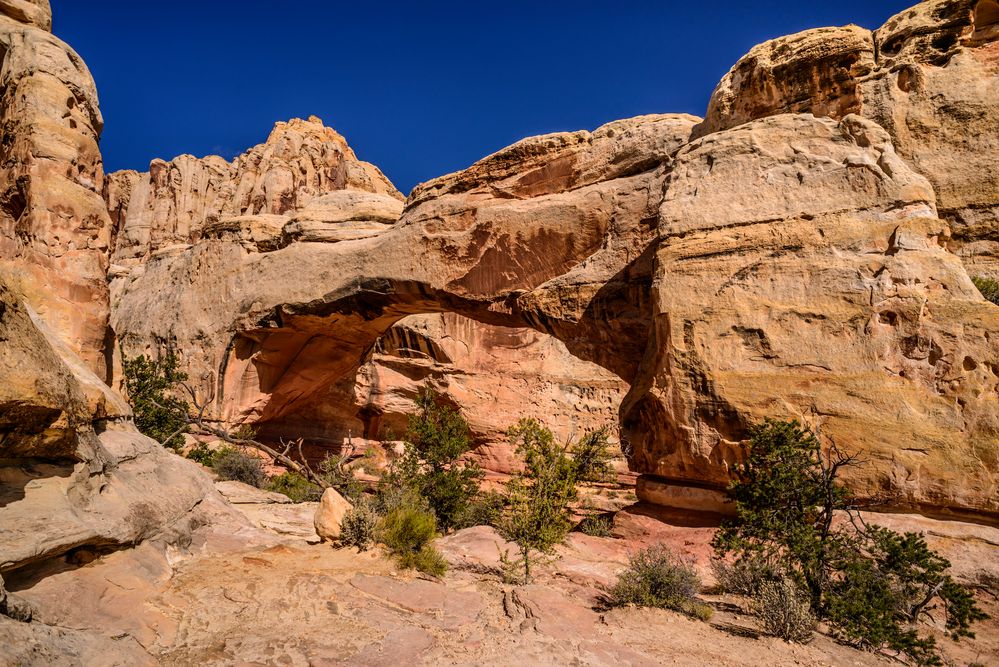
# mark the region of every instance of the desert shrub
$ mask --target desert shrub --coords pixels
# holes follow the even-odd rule
[[[184,456],[206,467],[213,467],[215,461],[218,456],[220,450],[211,448],[203,442],[197,442]]]
[[[602,482],[613,481],[616,477],[612,464],[614,458],[609,445],[608,430],[605,426],[598,429],[585,432],[583,436],[571,446],[569,453],[578,472],[578,482]]]
[[[749,557],[732,562],[717,558],[712,560],[712,569],[721,591],[749,596],[755,596],[763,584],[779,578],[779,573],[765,559]]]
[[[379,531],[380,541],[386,545],[391,551],[399,553],[416,553],[425,545],[435,538],[437,527],[436,517],[431,513],[415,508],[400,507],[383,517],[380,523]]]
[[[322,490],[302,475],[292,471],[288,471],[270,479],[267,486],[268,490],[283,494],[296,503],[319,501],[322,495]]]
[[[379,517],[371,502],[362,498],[345,515],[342,520],[339,542],[342,546],[353,546],[364,552],[374,543],[378,527]]]
[[[402,567],[415,569],[423,573],[436,577],[441,577],[447,572],[448,564],[442,553],[430,544],[425,544],[418,552],[401,554],[399,558],[399,562]]]
[[[262,460],[232,447],[225,447],[219,451],[213,463],[213,468],[220,479],[238,481],[261,489],[266,481]]]
[[[756,612],[766,630],[775,636],[790,642],[805,643],[811,640],[816,624],[816,620],[810,609],[809,599],[791,579],[785,578],[763,580],[759,584],[756,594],[755,604]]]
[[[517,544],[525,582],[530,580],[533,553],[550,554],[565,538],[572,525],[569,506],[578,496],[578,482],[600,475],[606,458],[595,450],[606,446],[606,436],[592,436],[588,434],[576,444],[557,445],[551,431],[533,419],[523,419],[507,433],[524,462],[524,471],[514,476],[507,485],[507,509],[498,527],[503,537]]]
[[[139,431],[166,446],[176,449],[183,444],[182,434],[187,430],[189,403],[172,395],[178,384],[187,380],[187,375],[178,370],[178,360],[172,352],[156,361],[143,355],[133,358],[124,358],[122,363],[124,389],[134,414],[134,422]]]
[[[597,537],[610,537],[613,526],[613,521],[611,517],[604,515],[590,515],[581,520],[577,527],[579,531],[587,535]]]
[[[379,540],[388,547],[402,567],[415,568],[430,575],[441,576],[446,570],[446,563],[431,543],[437,533],[437,523],[435,515],[431,512],[411,507],[399,507],[383,517],[379,524],[378,531]]]
[[[947,634],[953,639],[972,635],[971,624],[987,617],[977,605],[971,592],[947,575],[950,562],[929,549],[921,535],[867,526],[860,520],[844,522],[841,528],[833,525],[834,512],[843,512],[852,517],[848,492],[836,481],[841,468],[855,462],[833,450],[824,455],[815,435],[795,421],[785,422],[770,420],[751,429],[747,462],[736,470],[736,478],[728,490],[736,505],[736,516],[722,524],[713,541],[718,558],[734,553],[736,560],[761,559],[774,564],[807,591],[811,614],[828,622],[834,634],[854,645],[874,650],[887,649],[905,654],[920,664],[940,664],[934,637],[919,635],[917,623],[927,606],[938,602],[944,613]]]
[[[458,518],[455,528],[460,529],[482,525],[491,526],[496,526],[500,521],[505,504],[505,500],[502,494],[491,491],[481,493],[468,504],[463,512]]]
[[[407,431],[404,437],[405,454],[392,467],[384,479],[389,485],[410,487],[425,499],[437,518],[439,527],[446,532],[459,525],[469,505],[478,493],[478,487],[483,473],[475,464],[458,460],[462,455],[471,449],[472,444],[468,424],[459,411],[441,401],[432,389],[425,387],[416,398],[417,413],[410,417]]]
[[[399,509],[417,509],[423,512],[432,512],[425,499],[409,486],[388,484],[383,477],[372,505],[378,515],[386,516]]]
[[[692,563],[680,558],[666,546],[659,543],[638,552],[631,557],[628,567],[608,593],[608,603],[612,606],[633,605],[675,610],[705,620],[710,617],[710,607],[697,601],[696,596],[700,589],[701,583]]]
[[[976,276],[971,279],[984,298],[994,304],[999,305],[999,281],[981,276]]]

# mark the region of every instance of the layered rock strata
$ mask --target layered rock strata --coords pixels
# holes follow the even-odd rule
[[[533,216],[545,218],[555,233],[548,241],[548,249],[560,254],[578,253],[577,244],[602,242],[593,232],[614,226],[611,244],[594,255],[592,266],[578,275],[564,276],[550,288],[554,298],[535,295],[539,319],[552,311],[553,326],[562,327],[582,351],[568,351],[563,344],[525,328],[523,316],[490,315],[476,324],[462,318],[439,317],[401,323],[375,348],[380,324],[360,326],[377,332],[371,340],[366,332],[350,332],[359,336],[356,349],[344,349],[343,333],[332,327],[300,342],[279,342],[277,368],[268,370],[244,335],[234,341],[224,315],[198,314],[178,321],[164,311],[139,315],[132,305],[158,291],[165,300],[222,305],[226,301],[237,310],[259,299],[263,281],[272,283],[275,304],[310,275],[302,290],[325,289],[311,274],[241,276],[236,273],[262,262],[269,266],[275,252],[297,257],[284,266],[293,270],[299,254],[331,259],[324,275],[335,275],[340,257],[349,257],[359,245],[331,244],[338,241],[380,240],[372,247],[387,248],[384,260],[366,273],[345,273],[344,278],[367,280],[401,261],[402,272],[419,264],[410,248],[419,229],[411,226],[398,249],[385,235],[395,230],[382,223],[392,210],[372,210],[371,195],[350,190],[330,191],[291,216],[225,218],[203,228],[201,241],[178,251],[160,252],[120,282],[113,324],[127,354],[156,353],[169,341],[184,359],[191,377],[210,378],[205,395],[214,396],[216,414],[231,422],[254,421],[265,436],[303,435],[338,445],[350,435],[376,438],[406,428],[404,417],[420,382],[428,378],[457,404],[464,406],[483,449],[478,454],[487,465],[508,471],[512,453],[502,447],[504,429],[523,415],[539,416],[552,423],[563,438],[615,422],[616,407],[628,386],[616,374],[575,358],[609,354],[613,343],[628,347],[616,353],[618,368],[636,367],[644,342],[633,343],[649,327],[643,310],[650,302],[644,293],[651,274],[649,254],[641,255],[652,233],[655,191],[662,187],[660,163],[676,150],[697,119],[683,116],[650,117],[615,123],[590,133],[555,135],[523,142],[480,163],[485,172],[463,175],[469,182],[459,182],[454,176],[427,185],[420,195],[425,216],[476,215],[464,193],[477,200],[506,187],[512,194],[497,198],[490,214],[515,226],[529,224]],[[193,270],[199,277],[188,285],[184,264],[210,248],[225,254]],[[230,275],[232,292],[218,301],[202,292],[216,275]],[[615,314],[616,333],[601,330],[594,318],[603,316],[599,308]],[[519,242],[535,265],[550,261],[526,239]],[[561,229],[560,216],[569,211],[585,230]],[[431,354],[414,353],[403,341],[416,339]],[[621,193],[601,181],[621,178],[627,189]],[[510,242],[501,238],[502,249],[482,249],[499,259]],[[195,334],[192,321],[219,328]],[[551,202],[544,194],[579,188]],[[168,285],[161,284],[165,271],[179,271]],[[432,305],[411,312],[434,312],[448,309]],[[489,281],[495,267],[477,269]],[[335,212],[328,204],[337,201],[342,208]],[[428,278],[437,266],[425,266]]]
[[[937,215],[934,185],[896,153],[890,133],[856,113],[837,119],[780,113],[689,139],[706,128],[691,116],[655,116],[619,121],[595,130],[526,139],[459,172],[421,185],[410,195],[399,222],[374,236],[337,243],[245,242],[234,237],[204,238],[179,254],[156,258],[126,288],[115,312],[116,328],[139,349],[154,349],[157,340],[171,340],[204,381],[202,392],[243,411],[230,419],[274,424],[305,414],[338,384],[352,383],[380,337],[408,314],[450,311],[487,325],[532,328],[561,340],[569,353],[609,370],[632,387],[619,413],[633,469],[646,475],[640,490],[648,498],[664,498],[657,484],[723,488],[742,453],[741,441],[749,424],[767,415],[803,418],[847,452],[861,452],[869,462],[850,479],[862,494],[889,498],[892,505],[996,515],[997,384],[999,312],[979,296],[957,256],[947,251],[948,224]]]
[[[94,82],[84,62],[70,47],[48,32],[52,20],[47,1],[10,0],[0,3],[0,121],[4,129],[0,152],[0,275],[101,379],[107,377],[106,340],[108,316],[107,257],[112,226],[101,193],[104,176],[98,139],[103,126]]]
[[[108,299],[106,276],[111,227],[101,193],[103,176],[97,138],[102,126],[93,82],[78,55],[46,31],[51,22],[47,2],[0,1],[0,43],[3,139],[0,149],[0,493],[0,574],[29,578],[48,569],[79,566],[105,552],[145,541],[185,545],[198,527],[216,521],[246,523],[225,506],[207,478],[193,463],[180,459],[134,429],[128,404],[105,384]],[[17,632],[20,638],[45,636],[45,629],[25,626]]]
[[[970,273],[999,278],[999,95],[999,5],[996,0],[929,0],[900,13],[873,32],[855,26],[816,29],[769,41],[754,48],[721,80],[710,101],[707,116],[696,134],[703,135],[774,114],[800,112],[840,119],[853,112],[871,119],[887,129],[898,154],[933,184],[941,217],[951,223],[950,247],[962,257]]]

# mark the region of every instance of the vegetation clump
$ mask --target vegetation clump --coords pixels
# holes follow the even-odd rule
[[[379,517],[370,500],[363,498],[357,501],[354,505],[344,516],[341,523],[341,532],[338,543],[343,546],[355,547],[360,551],[365,551],[374,544],[378,528]]]
[[[293,471],[288,471],[271,478],[267,484],[267,489],[285,495],[295,503],[320,501],[322,494],[322,490],[302,475]]]
[[[437,522],[434,513],[415,507],[399,507],[382,518],[378,528],[379,539],[397,559],[401,567],[412,568],[433,576],[441,576],[447,571],[447,564],[442,555],[430,544],[437,534]]]
[[[632,605],[674,610],[704,620],[710,619],[712,611],[710,607],[697,601],[696,596],[701,587],[701,582],[692,563],[679,557],[663,544],[657,544],[640,551],[631,557],[629,565],[609,592],[608,599],[610,606]]]
[[[787,577],[762,581],[756,592],[755,606],[757,614],[766,630],[773,635],[786,641],[797,643],[806,643],[812,639],[817,622],[811,611],[808,597],[793,580]]]
[[[416,399],[417,413],[411,416],[404,440],[405,452],[382,482],[390,486],[408,487],[425,500],[434,514],[441,530],[446,532],[460,525],[473,499],[478,495],[479,483],[483,474],[480,468],[472,463],[461,461],[460,457],[472,448],[472,443],[468,424],[459,411],[443,402],[431,388],[425,387]]]
[[[238,481],[259,488],[263,488],[267,480],[263,467],[263,463],[261,459],[232,447],[226,447],[219,451],[213,462],[212,467],[220,479]]]
[[[919,634],[918,622],[933,611],[943,615],[947,634],[953,639],[972,637],[971,624],[986,618],[969,591],[948,575],[949,562],[931,550],[920,534],[902,533],[864,523],[837,477],[843,467],[857,463],[854,458],[842,456],[833,448],[825,455],[815,435],[795,421],[768,420],[750,430],[748,457],[728,491],[736,504],[736,516],[719,528],[713,543],[718,557],[734,556],[737,563],[764,562],[803,591],[812,615],[827,622],[836,636],[857,647],[898,652],[921,664],[941,664],[934,637]],[[834,523],[837,513],[844,519]]]
[[[172,394],[177,385],[187,380],[187,375],[178,370],[178,359],[172,352],[157,360],[142,356],[122,359],[124,389],[134,414],[134,422],[139,431],[165,446],[175,449],[180,448],[184,442],[182,434],[187,431],[188,403]]]
[[[983,276],[973,276],[972,281],[978,289],[984,298],[994,304],[999,305],[999,281],[994,280]]]
[[[613,526],[613,522],[610,516],[603,515],[590,515],[581,520],[576,528],[585,535],[596,537],[610,537]]]
[[[507,432],[524,462],[524,471],[513,478],[507,485],[507,509],[498,527],[504,538],[515,543],[519,551],[519,564],[522,568],[524,581],[530,581],[532,560],[535,553],[550,554],[565,538],[572,526],[569,504],[577,499],[579,482],[605,478],[610,468],[606,431],[602,429],[588,433],[576,443],[557,444],[551,431],[533,419],[523,419]]]

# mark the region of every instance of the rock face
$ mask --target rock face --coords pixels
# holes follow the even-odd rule
[[[218,155],[199,159],[186,154],[168,162],[154,159],[145,175],[132,171],[118,172],[109,179],[105,195],[119,230],[112,260],[119,271],[164,249],[196,241],[221,220],[242,217],[290,215],[300,211],[316,200],[310,220],[322,223],[338,223],[352,220],[393,223],[401,210],[393,201],[403,198],[375,166],[358,160],[344,138],[315,117],[276,124],[266,143],[254,147],[230,163]],[[353,202],[323,196],[341,190],[358,191]],[[343,218],[344,211],[357,212],[354,218]]]
[[[148,541],[183,545],[200,525],[219,520],[241,525],[242,518],[229,510],[196,465],[179,458],[134,430],[126,402],[105,384],[108,299],[106,277],[111,225],[102,197],[103,173],[97,140],[102,124],[92,79],[78,55],[46,31],[51,22],[47,2],[11,1],[0,2],[0,53],[2,59],[0,113],[4,129],[0,165],[0,403],[0,573],[22,579],[47,569],[83,564],[105,552]],[[86,662],[102,642],[55,632],[49,638]],[[34,632],[16,627],[11,631],[18,641]]]
[[[970,273],[999,277],[999,126],[999,3],[994,0],[929,0],[899,14],[873,33],[855,26],[812,30],[758,45],[732,68],[716,88],[699,135],[729,128],[756,119],[780,113],[803,112],[840,119],[853,112],[876,121],[888,131],[898,154],[934,185],[940,217],[952,225],[950,248],[961,255]]]
[[[390,211],[375,215],[361,193],[342,191],[323,195],[289,222],[222,220],[216,228],[250,230],[207,234],[189,249],[155,256],[122,284],[113,323],[127,354],[156,351],[159,340],[173,341],[194,377],[209,377],[204,394],[215,393],[219,415],[233,422],[254,421],[265,435],[302,435],[337,445],[347,436],[377,437],[402,431],[418,385],[428,378],[456,404],[464,406],[481,445],[477,454],[492,469],[508,471],[512,454],[503,442],[503,431],[523,415],[543,417],[564,437],[616,422],[616,408],[628,387],[620,376],[593,363],[598,356],[612,358],[616,369],[633,370],[643,354],[652,266],[648,247],[664,172],[659,165],[683,142],[698,119],[684,116],[655,116],[614,123],[599,130],[529,139],[479,163],[468,172],[434,181],[415,193],[410,208],[416,217],[390,228],[380,223]],[[459,272],[464,264],[488,280],[512,244],[523,256],[524,265],[559,279],[530,297],[537,318],[531,323],[521,314],[490,312],[491,294],[482,299],[482,313],[404,319],[386,334],[386,329],[409,313],[448,309],[427,299],[372,322],[374,314],[353,312],[367,297],[343,307],[335,325],[317,324],[323,332],[276,330],[277,338],[237,335],[228,320],[248,307],[279,308],[300,287],[305,302],[320,300],[330,285],[299,262],[327,264],[319,273],[334,279],[370,282],[364,294],[380,291],[378,276],[387,269],[411,283],[417,270],[427,283],[452,263]],[[328,224],[326,236],[351,228],[363,217],[379,227],[349,243],[318,243],[319,237],[284,243],[288,228],[312,229]],[[178,317],[174,305],[202,303],[210,310]],[[488,242],[452,262],[450,256],[478,238]],[[559,338],[581,349],[571,350],[551,336],[541,323],[560,329]],[[354,212],[338,213],[319,204],[339,200]],[[593,255],[588,266],[560,275],[588,253]],[[138,303],[161,300],[165,310],[149,311]],[[510,231],[490,242],[489,230],[501,226]],[[533,286],[539,275],[526,275],[520,285]],[[551,231],[528,230],[536,219]],[[217,292],[221,275],[228,291],[227,295]],[[423,252],[410,250],[429,243],[434,245]],[[525,228],[535,237],[517,239]],[[213,311],[233,307],[232,314]],[[511,270],[509,280],[522,280]]]
[[[636,469],[668,479],[724,484],[747,425],[771,414],[794,416],[820,427],[821,434],[849,452],[863,452],[868,463],[852,471],[854,487],[866,495],[892,495],[894,503],[996,511],[995,462],[999,408],[996,395],[999,310],[982,301],[956,256],[941,247],[948,226],[936,216],[933,187],[895,154],[886,130],[853,114],[839,121],[785,113],[697,139],[678,152],[660,212],[653,334],[643,369],[622,412],[636,452]]]
[[[479,445],[476,455],[490,470],[509,471],[512,453],[504,441],[504,430],[522,416],[545,418],[562,438],[616,423],[616,410],[628,387],[619,377],[595,364],[576,359],[557,339],[527,328],[495,327],[450,314],[408,317],[384,334],[368,355],[361,349],[356,374],[321,378],[326,383],[288,409],[272,404],[266,415],[255,414],[261,397],[257,375],[233,376],[220,393],[216,414],[236,423],[251,419],[265,438],[306,436],[313,444],[338,447],[349,438],[379,438],[403,432],[418,388],[426,380],[466,412]],[[316,194],[302,209],[281,215],[268,212],[217,218],[196,226],[197,234],[183,239],[237,244],[250,255],[273,252],[293,244],[335,243],[378,236],[398,220],[403,204],[387,195],[351,189],[338,189]],[[154,176],[124,172],[112,175],[107,193],[110,211],[122,230],[144,229],[151,210],[164,216],[152,228],[194,228],[174,219],[183,207],[152,205],[137,189],[136,183],[154,184],[156,202],[190,201],[188,179],[168,179],[161,183]],[[121,260],[112,271],[115,296],[123,295],[123,304],[156,284],[145,279],[145,272],[190,250],[176,238],[158,242],[142,260]],[[115,309],[114,326],[127,354],[156,353],[161,340],[172,341],[169,322],[154,321],[141,323],[153,336],[136,335],[136,323]],[[313,154],[353,154],[332,130],[319,131],[303,121],[279,124],[266,144],[249,152],[272,156],[269,171],[284,173],[277,156],[286,155],[269,144],[286,142],[286,128],[310,127],[333,148],[313,148]],[[176,348],[187,358],[193,378],[217,371],[218,365],[202,365],[183,343]],[[219,335],[209,353],[216,357],[225,354],[231,338]],[[240,287],[237,299],[255,299],[256,282]],[[328,178],[323,187],[357,187],[357,183]],[[201,299],[196,290],[181,288],[183,299]],[[298,361],[304,366],[313,361],[307,354]],[[134,271],[123,268],[128,261],[134,261]],[[629,139],[635,145],[646,137],[636,136]],[[235,359],[238,371],[246,362]],[[683,121],[684,132],[693,121]],[[179,158],[171,164],[187,164]]]
[[[80,57],[68,46],[48,32],[52,18],[47,1],[9,0],[0,3],[0,110],[5,139],[0,150],[0,278],[9,284],[100,378],[106,378],[105,341],[108,320],[107,253],[112,229],[101,194],[104,176],[97,141],[103,126],[93,79]]]

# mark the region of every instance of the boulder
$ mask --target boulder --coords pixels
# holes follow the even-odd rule
[[[314,524],[316,532],[323,541],[334,541],[339,538],[341,531],[341,526],[344,516],[352,509],[352,505],[331,487],[325,489],[314,515]]]

